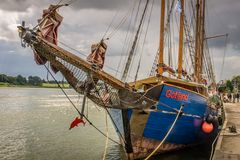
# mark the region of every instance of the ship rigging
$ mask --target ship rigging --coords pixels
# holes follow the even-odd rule
[[[218,106],[210,106],[208,102],[208,88],[216,89],[216,84],[213,64],[208,47],[205,24],[205,13],[206,0],[193,0],[189,1],[181,0],[160,0],[160,17],[159,36],[158,47],[154,62],[151,69],[150,75],[142,79],[139,75],[143,60],[144,53],[143,48],[145,45],[154,6],[154,0],[148,0],[134,1],[133,5],[110,32],[114,22],[114,17],[101,39],[98,43],[91,45],[91,53],[86,57],[82,58],[70,52],[58,45],[60,43],[65,44],[58,40],[58,29],[64,18],[58,13],[58,9],[64,6],[68,6],[74,2],[73,0],[66,4],[61,4],[62,0],[56,5],[52,5],[47,9],[43,11],[43,15],[36,27],[32,29],[26,27],[24,23],[18,27],[23,46],[30,46],[34,53],[35,62],[40,65],[44,65],[50,73],[50,69],[46,67],[46,63],[49,63],[53,72],[60,72],[76,92],[83,95],[83,102],[87,98],[99,106],[105,108],[113,123],[116,130],[125,149],[128,159],[148,158],[155,154],[167,152],[184,148],[207,141],[211,141],[219,131],[218,114]],[[122,62],[123,56],[121,56],[117,69],[117,73],[122,63],[123,71],[119,78],[110,74],[105,71],[104,64],[107,57],[108,44],[111,39],[123,24],[128,22],[129,30],[133,27],[131,32],[127,32],[124,44],[126,48],[122,50],[126,52],[126,61]],[[85,123],[83,119],[92,124],[84,114],[85,103],[83,103],[80,111],[75,107],[80,117],[75,119],[70,128],[80,123]],[[205,130],[203,126],[212,126],[211,130]],[[135,73],[133,74],[132,68],[135,64]],[[138,62],[135,61],[138,56]]]

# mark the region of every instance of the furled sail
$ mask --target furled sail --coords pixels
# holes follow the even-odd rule
[[[63,17],[59,14],[58,15],[57,8],[60,6],[54,5],[50,5],[48,9],[43,10],[43,14],[41,19],[38,20],[39,26],[37,34],[41,37],[49,42],[57,45],[58,29],[62,21]],[[38,54],[34,51],[34,56],[35,62],[39,65],[45,64],[47,61],[48,60],[44,57]],[[51,67],[52,69],[55,73],[58,72],[58,69],[51,64]]]
[[[107,46],[102,39],[99,43],[95,44],[94,43],[91,47],[91,54],[87,57],[87,61],[91,63],[96,65],[97,68],[98,66],[101,70],[103,67],[105,58],[105,54],[106,52]]]
[[[54,44],[57,45],[58,29],[63,19],[63,18],[57,11],[57,9],[58,7],[54,5],[50,5],[48,9],[43,10],[43,12],[42,19],[40,19],[38,20],[39,24],[39,36],[43,38],[49,42]]]
[[[60,25],[63,18],[59,13],[58,15],[57,9],[60,7],[55,5],[50,5],[48,9],[43,10],[42,18],[38,20],[39,26],[38,30],[39,30],[37,34],[42,38],[53,44],[57,45],[58,29],[58,28]],[[48,60],[44,57],[38,54],[34,51],[34,58],[37,64],[41,65],[46,63],[47,61]],[[58,71],[56,67],[54,67],[51,63],[51,67],[52,69],[55,73]]]

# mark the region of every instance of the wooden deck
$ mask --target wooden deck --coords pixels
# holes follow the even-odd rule
[[[226,113],[226,120],[224,124],[223,129],[220,135],[216,145],[215,152],[213,158],[213,160],[240,160],[240,103],[226,103],[224,105]],[[228,128],[232,126],[236,126],[237,130],[237,133],[231,133]]]

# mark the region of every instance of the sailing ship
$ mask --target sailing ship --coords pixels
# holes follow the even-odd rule
[[[29,45],[33,51],[35,60],[40,65],[44,65],[48,62],[55,73],[60,72],[65,78],[75,91],[84,96],[83,104],[86,98],[107,110],[123,146],[129,159],[135,159],[147,157],[161,153],[182,149],[191,146],[211,141],[219,133],[218,112],[216,106],[210,105],[208,90],[210,85],[213,91],[216,86],[212,63],[207,47],[207,41],[205,29],[205,0],[192,0],[185,3],[184,0],[160,0],[161,7],[160,18],[160,33],[159,48],[149,77],[139,80],[135,78],[134,82],[126,82],[135,49],[146,11],[149,6],[150,0],[146,0],[143,12],[140,18],[138,27],[136,31],[132,45],[132,49],[129,53],[122,77],[123,78],[119,79],[103,70],[107,44],[103,38],[99,43],[91,45],[91,52],[86,60],[58,46],[58,28],[64,18],[58,12],[59,7],[66,6],[65,4],[51,5],[48,9],[44,10],[42,18],[38,21],[38,25],[32,29],[25,27],[25,23],[18,27],[23,46]],[[174,5],[179,11],[178,63],[176,71],[174,70],[171,63],[167,65],[164,59],[167,35],[170,31],[170,24],[174,10]],[[194,10],[190,13],[194,19],[191,23],[192,31],[187,19],[185,9],[187,4]],[[189,74],[184,68],[184,57],[189,54],[192,69]],[[84,103],[79,113],[84,120]]]

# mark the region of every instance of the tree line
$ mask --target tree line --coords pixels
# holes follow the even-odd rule
[[[41,79],[40,77],[36,76],[28,76],[27,78],[21,75],[13,76],[9,76],[4,74],[0,74],[0,82],[7,83],[13,85],[25,85],[38,86],[42,86],[43,83],[46,83],[55,84],[56,82],[52,80],[48,81],[44,80],[46,79]],[[59,81],[59,83],[62,83],[62,81]],[[66,83],[65,81],[64,83]]]
[[[7,83],[8,83],[12,85],[25,85],[38,86],[42,86],[43,83],[57,84],[56,83],[54,80],[50,80],[46,81],[45,79],[41,79],[40,77],[36,76],[28,76],[27,78],[21,75],[13,76],[9,76],[4,74],[0,74],[0,82]],[[218,90],[221,92],[237,92],[235,91],[237,88],[239,92],[240,90],[240,75],[236,76],[235,76],[231,79],[225,81],[221,81],[218,85]],[[59,84],[63,83],[62,81],[58,81]],[[68,82],[63,82],[66,83]]]
[[[239,92],[240,90],[240,75],[236,76],[232,76],[234,77],[231,79],[226,80],[225,82],[223,81],[219,83],[218,91],[219,90],[221,92],[232,92],[230,93],[235,92]]]

